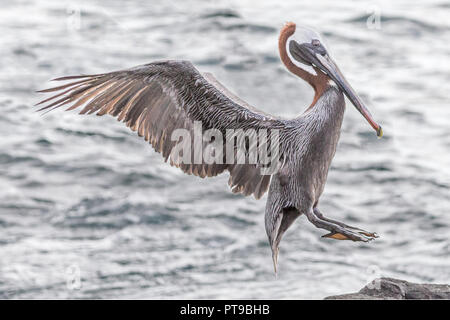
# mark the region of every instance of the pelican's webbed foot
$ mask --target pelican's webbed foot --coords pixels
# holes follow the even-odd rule
[[[320,219],[332,223],[333,223],[347,229],[351,229],[351,230],[364,235],[371,238],[377,238],[379,237],[377,233],[375,232],[369,232],[359,228],[347,225],[341,222],[331,219],[328,218],[323,215],[317,207],[313,209],[314,214]],[[324,237],[337,238],[338,236],[337,237],[329,236],[327,235],[331,235],[331,233],[323,236]]]
[[[322,237],[326,237],[341,240],[345,240],[360,241],[367,242],[374,239],[379,236],[375,233],[369,232],[362,229],[350,226],[338,221],[334,220],[324,217],[322,213],[317,209],[319,208],[315,208],[307,214],[308,219],[317,227],[325,229],[331,232]]]

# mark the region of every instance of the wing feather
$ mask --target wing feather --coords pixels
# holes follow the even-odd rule
[[[210,74],[200,74],[191,63],[184,61],[161,61],[121,71],[102,74],[60,77],[54,80],[73,82],[40,91],[55,94],[37,104],[46,104],[38,110],[51,110],[65,106],[70,110],[82,107],[79,114],[96,114],[100,116],[109,114],[117,118],[150,143],[157,152],[161,153],[165,160],[178,167],[186,173],[202,177],[213,177],[227,170],[230,174],[229,184],[233,192],[248,195],[252,194],[259,199],[268,189],[271,179],[271,175],[262,175],[259,164],[193,163],[183,163],[181,155],[172,152],[179,141],[172,141],[172,133],[179,128],[188,129],[193,139],[194,121],[201,121],[203,131],[210,129],[217,129],[225,135],[226,129],[282,129],[285,124],[282,120],[257,110],[230,92]],[[194,140],[180,143],[193,146]],[[211,142],[203,141],[203,149]]]

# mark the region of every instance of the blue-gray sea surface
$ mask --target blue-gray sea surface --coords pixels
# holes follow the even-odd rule
[[[208,1],[192,0],[91,1],[25,0],[1,2],[0,22],[0,298],[261,298],[280,299],[317,298],[357,290],[377,276],[389,276],[417,282],[448,283],[450,279],[450,44],[450,5],[448,1],[311,1]],[[281,244],[278,279],[274,275],[270,252],[264,228],[265,197],[259,201],[230,193],[227,185],[228,175],[202,180],[169,166],[148,144],[112,117],[79,116],[76,112],[54,111],[41,116],[32,105],[43,98],[34,91],[52,85],[47,80],[62,75],[102,73],[168,58],[191,60],[200,70],[212,72],[226,86],[260,110],[291,118],[309,106],[313,93],[306,83],[288,73],[279,61],[277,46],[278,31],[286,20],[311,26],[323,33],[337,63],[386,132],[379,141],[371,128],[348,102],[341,138],[321,202],[322,211],[331,217],[379,233],[380,238],[368,244],[320,238],[326,231],[314,228],[303,216],[289,229]]]

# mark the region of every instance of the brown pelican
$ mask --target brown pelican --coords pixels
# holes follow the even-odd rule
[[[271,248],[274,267],[276,272],[280,241],[283,235],[297,217],[304,214],[314,226],[330,231],[324,237],[342,240],[367,241],[377,237],[376,233],[368,232],[325,217],[318,208],[319,199],[324,189],[329,167],[337,146],[345,107],[344,94],[377,132],[378,137],[382,137],[382,129],[374,120],[362,101],[349,84],[331,57],[319,34],[307,28],[300,28],[290,21],[282,28],[278,43],[281,60],[289,71],[306,81],[313,87],[315,94],[311,104],[304,113],[293,119],[282,119],[257,110],[230,92],[209,73],[201,73],[188,61],[161,61],[110,73],[62,77],[54,80],[70,80],[70,83],[39,91],[59,93],[39,103],[47,103],[41,110],[68,106],[68,111],[82,106],[81,114],[112,115],[142,136],[167,160],[187,173],[202,177],[211,177],[228,170],[230,175],[229,184],[233,192],[248,195],[252,194],[258,199],[269,189],[265,213],[265,227]],[[224,134],[229,129],[279,130],[279,157],[281,165],[275,172],[262,174],[260,163],[229,163],[218,161],[212,163],[203,161],[181,162],[172,151],[180,141],[171,139],[175,130],[181,128],[193,133],[196,121],[202,122],[202,133],[213,128]],[[213,139],[201,143],[212,143]]]

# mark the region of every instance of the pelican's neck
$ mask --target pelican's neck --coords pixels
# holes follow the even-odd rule
[[[321,97],[327,93],[328,89],[333,88],[335,87],[328,83],[328,81],[324,81],[320,86],[313,86],[314,90],[314,96],[313,100],[311,104],[306,110],[307,111],[315,106]]]
[[[342,92],[336,87],[332,85],[328,85],[328,86],[321,96],[318,97],[313,106],[313,108],[309,108],[301,115],[298,117],[303,119],[307,118],[308,122],[313,123],[318,127],[327,126],[339,128],[341,126],[345,109],[345,100]]]
[[[313,67],[316,74],[314,75],[308,72],[294,64],[288,54],[287,49],[287,42],[290,37],[294,34],[296,27],[295,23],[289,22],[281,29],[278,43],[280,56],[281,60],[288,70],[304,80],[312,86],[314,90],[315,94],[313,100],[311,104],[307,110],[315,106],[318,100],[329,87],[329,78],[322,72],[317,68]]]

